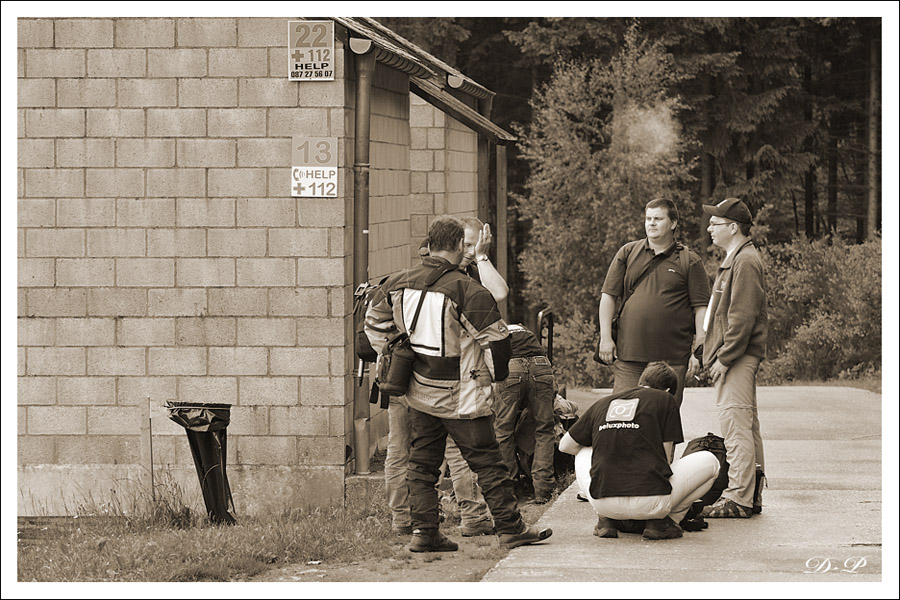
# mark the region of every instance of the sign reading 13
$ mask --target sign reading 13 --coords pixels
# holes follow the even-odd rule
[[[291,195],[295,197],[338,197],[338,164],[337,157],[338,149],[337,138],[311,138],[294,136],[292,142]]]

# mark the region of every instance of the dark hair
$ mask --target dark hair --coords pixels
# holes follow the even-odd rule
[[[442,251],[457,251],[460,242],[464,237],[464,224],[459,218],[450,216],[442,216],[435,219],[432,223],[429,229],[427,238],[429,243],[431,252]]]
[[[675,222],[679,221],[677,208],[674,202],[665,198],[656,198],[647,203],[644,210],[645,214],[648,209],[655,208],[661,208],[665,209],[668,215],[669,219]]]
[[[678,387],[678,381],[676,373],[666,362],[656,361],[648,364],[640,376],[639,385],[644,385],[655,389],[667,391],[674,396]]]
[[[740,233],[745,236],[750,236],[750,233],[752,225],[751,223],[745,223],[735,222],[738,224]]]

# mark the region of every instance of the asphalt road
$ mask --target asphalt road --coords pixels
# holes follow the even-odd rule
[[[576,501],[577,483],[565,490],[539,521],[540,525],[552,527],[554,534],[546,543],[515,549],[484,576],[483,581],[530,582],[690,582],[713,581],[778,582],[877,582],[882,580],[882,484],[881,395],[852,388],[830,387],[771,387],[758,389],[761,430],[764,442],[768,488],[764,491],[764,512],[749,519],[710,519],[708,530],[687,533],[679,540],[646,541],[639,535],[621,533],[619,539],[601,539],[591,535],[597,517],[588,503]],[[710,432],[719,433],[712,388],[690,388],[686,390],[681,414],[686,441]],[[586,390],[569,390],[568,397],[580,406],[579,415],[603,394]],[[721,590],[704,594],[697,591],[697,596],[718,597],[732,595]],[[888,569],[896,581],[896,563]],[[675,450],[680,456],[683,443]]]

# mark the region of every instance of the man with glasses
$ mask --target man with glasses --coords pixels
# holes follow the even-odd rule
[[[654,361],[664,361],[674,369],[678,378],[678,386],[674,394],[678,407],[682,401],[685,375],[691,376],[699,370],[699,361],[691,352],[703,343],[702,327],[709,299],[709,279],[699,256],[677,242],[675,235],[678,224],[677,208],[670,199],[653,199],[645,206],[644,219],[646,238],[630,242],[619,249],[610,266],[602,288],[599,308],[600,342],[598,349],[600,359],[606,364],[611,364],[614,372],[614,394],[634,388],[647,364]],[[618,302],[625,301],[620,313],[617,339],[613,340],[611,326],[619,298]]]
[[[737,198],[728,198],[715,205],[703,205],[703,211],[710,216],[708,229],[713,243],[727,252],[726,256],[718,270],[704,326],[706,333],[702,363],[707,366],[717,392],[716,403],[721,431],[725,441],[729,471],[729,482],[720,499],[703,510],[702,516],[712,518],[748,518],[762,507],[754,505],[756,465],[764,466],[763,449],[758,416],[756,392],[756,375],[766,352],[767,328],[766,293],[762,260],[750,237],[752,218],[748,207]]]

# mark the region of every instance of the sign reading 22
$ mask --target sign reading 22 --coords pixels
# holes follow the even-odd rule
[[[328,28],[323,23],[316,23],[311,26],[304,24],[300,24],[296,26],[295,30],[299,35],[296,42],[295,47],[328,47],[326,40]],[[312,42],[308,41],[311,35],[318,35]]]

